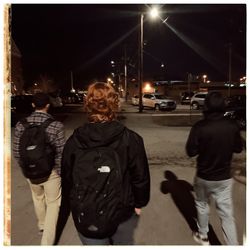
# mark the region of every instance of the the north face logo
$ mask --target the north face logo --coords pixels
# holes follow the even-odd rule
[[[33,150],[38,146],[36,145],[33,145],[26,147],[26,150]]]
[[[100,173],[109,173],[110,171],[110,167],[108,166],[101,166],[101,167],[97,169]]]

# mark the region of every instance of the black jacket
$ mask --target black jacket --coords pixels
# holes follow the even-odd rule
[[[232,157],[233,153],[240,153],[242,150],[242,142],[239,129],[235,121],[228,119],[224,117],[222,112],[213,112],[211,113],[205,114],[205,118],[194,125],[191,130],[187,141],[186,148],[187,154],[191,157],[198,155],[197,160],[197,176],[203,179],[208,180],[215,180],[213,181],[223,180],[231,178],[230,169]]]
[[[74,138],[75,136],[83,148],[88,148],[100,146],[104,146],[112,144],[116,151],[120,157],[121,166],[121,170],[123,178],[123,200],[127,210],[130,211],[127,215],[127,217],[132,215],[135,207],[140,208],[147,205],[149,201],[150,191],[150,179],[148,163],[142,137],[127,128],[117,121],[111,121],[113,122],[95,123],[87,123],[81,127],[77,128],[67,141],[64,148],[62,160],[62,175],[63,189],[68,191],[69,195],[73,184],[71,175],[74,156],[78,146]],[[120,218],[123,220],[127,218]]]

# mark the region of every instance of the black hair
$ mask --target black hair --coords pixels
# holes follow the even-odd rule
[[[32,101],[37,109],[41,109],[46,108],[44,107],[48,104],[50,104],[50,100],[49,96],[45,93],[44,93],[40,92],[42,93],[37,93],[33,96]]]

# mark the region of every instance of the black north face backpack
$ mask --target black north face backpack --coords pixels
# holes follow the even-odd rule
[[[19,154],[20,152],[20,166],[25,177],[31,179],[38,179],[43,178],[49,176],[54,166],[54,162],[55,152],[53,148],[48,141],[48,137],[46,133],[46,129],[50,123],[54,121],[54,119],[50,118],[46,120],[46,121],[39,125],[34,123],[30,123],[25,119],[21,121],[21,122],[25,129],[20,139]]]
[[[71,209],[75,225],[78,231],[86,237],[99,239],[109,237],[113,235],[117,229],[120,219],[120,213],[123,207],[122,201],[122,181],[120,161],[119,156],[115,150],[110,145],[105,147],[100,147],[85,149],[79,147],[79,151],[75,152],[72,174],[74,186],[71,193]]]

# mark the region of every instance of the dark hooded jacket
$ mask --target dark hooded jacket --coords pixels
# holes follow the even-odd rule
[[[231,162],[233,153],[240,153],[242,150],[242,141],[239,128],[235,121],[227,119],[224,115],[224,101],[221,95],[217,92],[210,92],[205,100],[204,113],[204,119],[198,122],[192,127],[186,145],[186,149],[188,156],[192,157],[198,155],[197,160],[197,176],[203,179],[215,181],[228,179],[231,178]]]
[[[111,121],[113,122],[95,123],[87,123],[81,127],[77,128],[67,141],[64,148],[62,160],[62,172],[63,190],[67,190],[69,195],[73,184],[72,176],[71,176],[74,158],[74,156],[79,149],[78,141],[83,148],[100,147],[110,145],[115,149],[119,156],[121,165],[123,195],[122,199],[124,203],[124,210],[126,210],[120,218],[121,222],[129,218],[134,212],[134,208],[140,208],[146,206],[149,201],[150,191],[150,179],[148,163],[142,137],[127,128],[117,121]]]

